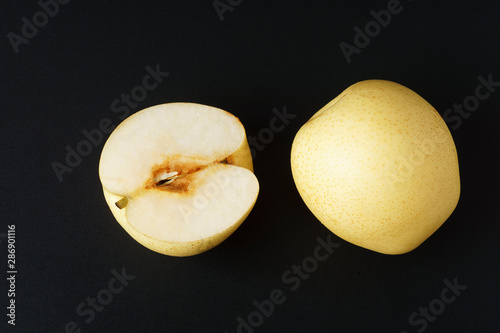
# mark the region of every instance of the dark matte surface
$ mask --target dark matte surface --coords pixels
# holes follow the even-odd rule
[[[282,292],[272,314],[241,332],[415,332],[497,332],[499,310],[499,179],[498,170],[500,86],[466,118],[450,113],[448,123],[458,149],[461,171],[462,193],[458,207],[446,223],[430,239],[413,252],[399,256],[381,255],[349,244],[329,232],[309,212],[296,191],[289,167],[289,150],[295,133],[310,116],[352,83],[369,78],[389,79],[406,85],[428,100],[441,114],[475,94],[479,76],[500,82],[498,5],[495,1],[466,2],[401,1],[399,12],[348,64],[339,46],[342,41],[354,45],[355,27],[364,28],[373,18],[369,11],[386,9],[388,2],[312,1],[232,1],[234,10],[225,12],[221,21],[211,1],[72,1],[59,7],[59,12],[15,53],[7,33],[21,34],[24,15],[30,22],[41,7],[34,1],[1,3],[1,108],[2,112],[1,221],[0,232],[4,238],[8,225],[16,225],[16,330],[2,312],[1,332],[65,332],[65,325],[73,332],[237,332],[238,318],[257,321],[255,300],[261,302]],[[185,259],[159,255],[137,244],[114,220],[103,198],[97,171],[104,140],[93,146],[91,153],[59,181],[50,163],[65,163],[67,145],[74,149],[85,137],[81,130],[95,130],[104,118],[116,126],[125,110],[117,99],[141,84],[148,65],[170,74],[129,112],[135,112],[148,106],[175,101],[197,102],[223,108],[241,118],[250,138],[269,126],[275,108],[297,116],[258,151],[254,164],[262,188],[256,206],[244,224],[223,244],[204,254]],[[288,270],[314,254],[318,237],[341,245],[306,277],[293,279]],[[429,318],[426,328],[419,314],[412,326],[408,317],[431,304],[438,309],[445,279],[468,287],[437,316]],[[109,281],[124,268],[127,275],[135,276],[92,318],[86,298],[106,295]],[[5,310],[8,301],[6,280],[7,240],[1,238],[1,307]]]

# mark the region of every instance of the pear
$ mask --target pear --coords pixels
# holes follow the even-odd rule
[[[316,113],[300,128],[293,141],[291,152],[291,167],[293,178],[299,193],[308,208],[328,229],[341,238],[361,247],[385,254],[403,254],[416,248],[437,230],[449,217],[458,203],[460,192],[460,182],[457,152],[453,139],[443,119],[431,105],[416,93],[400,84],[383,80],[365,80],[352,85]]]
[[[243,125],[235,116],[218,108],[192,103],[170,103],[151,107],[138,112],[129,117],[116,128],[105,143],[99,165],[99,174],[106,201],[117,221],[136,241],[148,248],[162,254],[182,257],[202,253],[221,243],[235,231],[247,217],[256,202],[259,190],[259,184],[254,174],[251,154]]]

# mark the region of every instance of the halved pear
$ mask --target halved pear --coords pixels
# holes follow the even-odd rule
[[[255,204],[259,190],[259,184],[253,172],[253,164],[244,128],[236,116],[217,108],[193,103],[169,103],[148,108],[138,112],[128,118],[115,129],[108,139],[103,149],[99,166],[99,173],[106,200],[114,216],[124,229],[137,241],[153,251],[172,256],[189,256],[204,252],[219,244],[232,234],[246,218]]]

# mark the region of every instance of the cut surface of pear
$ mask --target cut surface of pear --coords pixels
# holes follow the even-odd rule
[[[294,180],[300,195],[309,209],[325,226],[338,236],[354,244],[375,251],[388,254],[401,254],[415,249],[439,228],[456,208],[460,193],[460,182],[457,153],[453,139],[444,121],[435,109],[419,95],[400,84],[383,80],[366,80],[352,85],[310,118],[297,133],[292,145],[291,156],[291,167]]]
[[[258,181],[253,173],[253,165],[244,127],[236,117],[221,109],[193,103],[169,103],[148,108],[134,114],[121,123],[108,138],[101,155],[99,173],[107,203],[116,219],[132,237],[145,246],[157,252],[177,256],[185,256],[201,253],[217,245],[229,236],[243,221],[253,208],[259,191]]]

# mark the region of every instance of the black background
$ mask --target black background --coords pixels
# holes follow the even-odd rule
[[[309,211],[297,193],[289,166],[290,145],[297,130],[318,110],[354,82],[374,78],[392,80],[411,88],[431,103],[441,114],[475,93],[479,76],[500,82],[499,7],[496,2],[401,0],[402,9],[348,64],[339,46],[342,41],[353,45],[356,25],[362,29],[373,18],[369,11],[386,9],[388,1],[233,1],[233,10],[224,12],[222,22],[211,1],[70,1],[15,53],[7,33],[21,34],[23,15],[31,21],[40,8],[35,0],[1,2],[1,126],[2,164],[1,233],[6,234],[8,225],[16,225],[16,329],[6,323],[7,317],[2,313],[1,332],[63,332],[66,324],[73,321],[84,332],[236,332],[239,315],[246,320],[255,308],[253,302],[268,299],[273,289],[283,290],[286,300],[254,330],[260,332],[418,332],[409,322],[409,316],[440,296],[446,278],[468,287],[426,328],[426,332],[496,332],[499,315],[499,218],[498,167],[500,87],[454,129],[448,123],[459,153],[462,191],[459,205],[447,222],[419,248],[405,255],[389,256],[362,249],[332,235],[333,241],[342,245],[292,292],[281,276],[313,253],[319,236],[324,240],[331,234]],[[256,155],[254,165],[261,189],[256,205],[244,224],[226,242],[203,254],[183,259],[153,253],[133,240],[115,221],[104,201],[98,176],[98,162],[105,138],[60,183],[50,163],[57,161],[64,164],[67,145],[74,148],[84,137],[81,130],[94,130],[105,117],[119,124],[119,114],[112,112],[111,103],[142,83],[148,65],[171,74],[131,112],[162,103],[181,101],[201,103],[225,109],[239,117],[251,137],[269,125],[275,107],[297,116]],[[76,311],[77,306],[108,286],[114,269],[136,276],[89,324]],[[7,298],[6,270],[7,241],[1,238],[1,307],[6,314]]]

